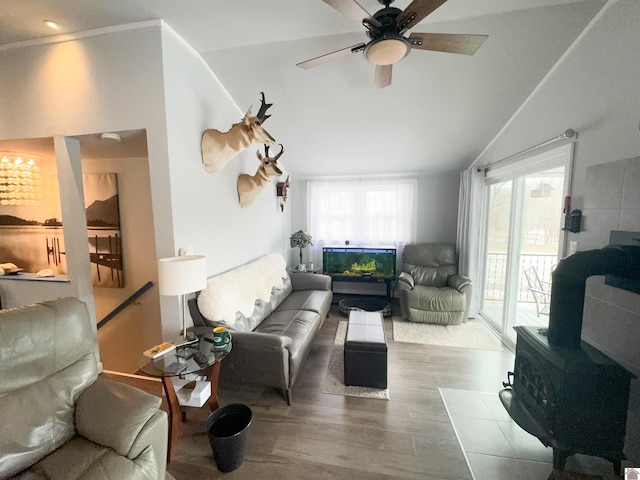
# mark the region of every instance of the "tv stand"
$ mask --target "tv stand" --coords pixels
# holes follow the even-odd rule
[[[332,285],[331,287],[333,292],[333,281],[344,282],[371,283],[385,283],[386,287],[386,298],[391,300],[391,291],[393,278],[387,277],[382,278],[369,275],[353,276],[339,275],[330,275],[332,280]]]

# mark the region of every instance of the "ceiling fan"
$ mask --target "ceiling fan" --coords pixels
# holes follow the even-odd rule
[[[376,65],[374,82],[375,88],[383,88],[391,85],[392,75],[392,65],[405,57],[413,48],[417,49],[469,55],[473,55],[489,36],[485,35],[461,34],[416,33],[405,36],[406,32],[448,0],[415,0],[404,10],[389,6],[395,0],[377,0],[384,8],[371,15],[355,0],[322,0],[326,3],[354,21],[360,22],[367,30],[366,34],[371,40],[367,43],[361,43],[298,63],[297,66],[306,69],[312,68],[331,60],[353,53],[362,51],[366,59]]]

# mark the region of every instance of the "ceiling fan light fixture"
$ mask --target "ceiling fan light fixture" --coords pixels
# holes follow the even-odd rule
[[[374,39],[365,47],[364,54],[368,61],[376,65],[391,65],[397,62],[406,56],[410,50],[410,44],[406,39],[400,36],[385,36],[385,37]]]

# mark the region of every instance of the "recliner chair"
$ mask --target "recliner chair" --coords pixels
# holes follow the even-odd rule
[[[98,378],[98,367],[95,354],[97,340],[86,305],[78,299],[69,297],[18,308],[0,311],[0,426],[0,479],[57,480],[164,480],[166,468],[168,425],[166,413],[160,409],[161,399],[129,385]]]
[[[406,244],[402,255],[403,265],[398,279],[400,304],[402,317],[413,322],[449,325],[458,325],[467,321],[472,290],[471,279],[458,274],[458,259],[454,244],[433,243]]]

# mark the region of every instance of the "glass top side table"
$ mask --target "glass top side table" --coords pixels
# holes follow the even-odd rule
[[[232,348],[231,343],[224,347],[214,347],[212,334],[208,334],[201,337],[193,344],[178,347],[174,350],[155,359],[150,359],[142,354],[139,363],[140,371],[150,376],[161,378],[167,402],[169,419],[169,432],[167,462],[171,462],[172,447],[177,441],[180,423],[178,419],[185,420],[185,414],[182,410],[171,377],[183,377],[189,374],[204,374],[211,383],[211,394],[206,403],[212,412],[218,408],[218,384],[221,362],[230,352]]]

